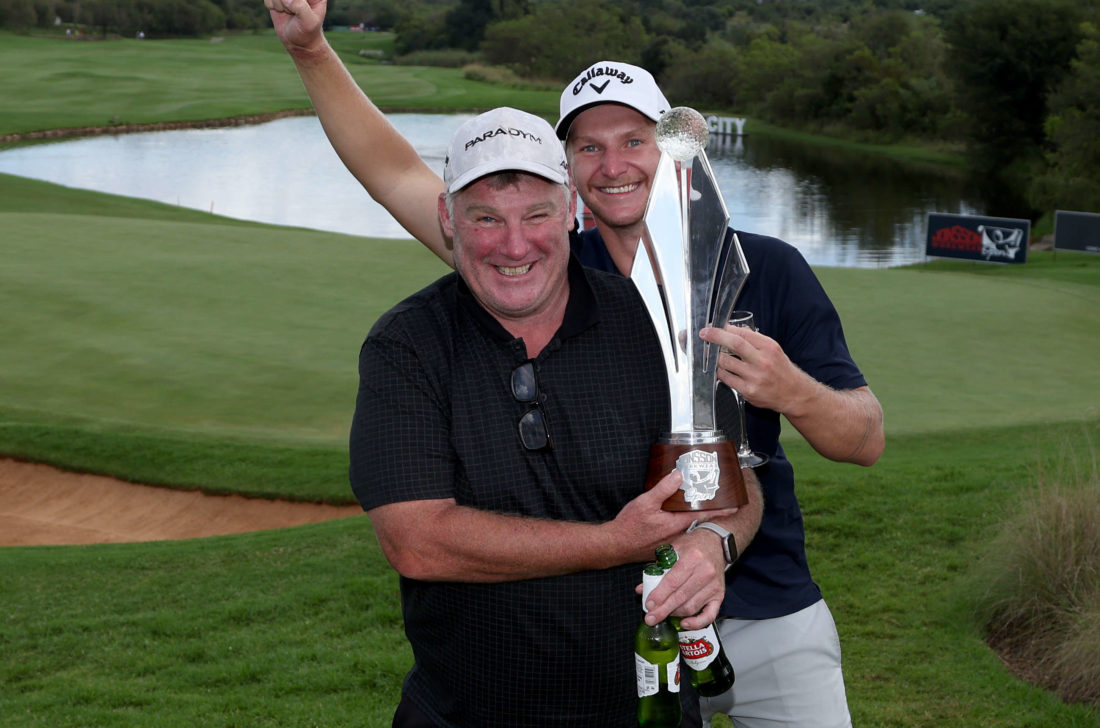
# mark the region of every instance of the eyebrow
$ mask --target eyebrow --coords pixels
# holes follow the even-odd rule
[[[463,208],[465,214],[476,214],[487,213],[496,216],[500,216],[497,207],[489,204],[482,204],[474,203]],[[524,209],[523,213],[527,214],[546,211],[555,212],[560,209],[558,205],[552,201],[543,201],[531,205]]]
[[[615,138],[637,138],[641,139],[646,137],[646,129],[644,125],[633,126],[615,135]],[[568,145],[576,143],[594,142],[599,141],[593,134],[571,134],[567,140]]]

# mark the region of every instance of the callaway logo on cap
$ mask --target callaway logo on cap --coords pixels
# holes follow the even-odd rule
[[[447,191],[452,194],[485,175],[502,171],[523,171],[532,173],[559,184],[567,184],[567,165],[563,146],[556,137],[552,128],[544,119],[510,107],[501,107],[480,115],[460,126],[452,136],[444,169],[444,179]]]
[[[637,66],[619,62],[603,61],[594,64],[583,71],[563,90],[560,101],[560,119],[555,128],[557,136],[562,139],[566,138],[570,126],[578,114],[593,106],[606,103],[616,103],[631,107],[655,122],[671,107],[649,72]]]

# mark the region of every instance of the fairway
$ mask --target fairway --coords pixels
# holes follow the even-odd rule
[[[24,37],[0,31],[0,99],[19,99],[19,103],[0,104],[0,135],[52,129],[209,120],[310,108],[309,99],[294,67],[273,32],[206,39],[144,40],[124,39],[107,42],[84,42]],[[465,78],[461,69],[384,65],[357,57],[359,47],[367,48],[380,39],[366,34],[334,34],[333,45],[339,49],[356,80],[375,103],[386,109],[468,111],[511,105],[551,118],[557,113],[558,91],[483,84]]]
[[[447,269],[412,241],[380,241],[224,220],[211,215],[0,176],[0,256],[0,303],[7,314],[0,321],[0,452],[166,485],[349,504],[345,439],[356,385],[356,354],[363,335],[380,312]],[[881,271],[823,269],[820,277],[843,314],[853,349],[886,408],[888,443],[882,462],[868,470],[824,462],[792,435],[787,448],[800,474],[809,556],[841,629],[852,714],[861,726],[1094,727],[1097,713],[1016,680],[986,647],[970,623],[961,591],[970,566],[1041,469],[1088,468],[1097,434],[1097,381],[1092,364],[1100,288],[1094,256],[1036,255],[1026,270],[955,265]],[[374,726],[388,726],[410,655],[402,634],[396,576],[386,563],[364,518],[250,534],[161,543],[0,549],[3,659],[0,710],[12,726]]]
[[[1100,260],[1063,251],[1056,254],[1079,268],[1079,275],[1069,281],[1046,278],[1039,266],[1055,257],[1051,252],[1032,253],[1033,269],[1017,270],[985,264],[864,271],[831,268],[817,271],[842,316],[851,351],[885,409],[887,434],[957,430],[1015,424],[1089,420],[1100,415],[1100,374],[1095,365],[1100,318]]]
[[[368,240],[310,231],[224,223],[210,215],[202,222],[180,222],[104,216],[2,212],[5,265],[0,272],[1,337],[9,344],[0,351],[0,405],[35,421],[96,422],[96,426],[342,447],[352,411],[358,347],[374,319],[391,305],[445,272],[445,267],[413,241]],[[1096,415],[1100,400],[1093,332],[1100,330],[1100,285],[1018,276],[989,276],[967,271],[824,269],[821,276],[843,316],[853,352],[885,407],[888,435],[1060,421],[1083,421]]]

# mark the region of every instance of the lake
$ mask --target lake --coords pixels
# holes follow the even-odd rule
[[[76,187],[153,200],[237,218],[372,237],[401,238],[410,237],[383,208],[370,199],[332,151],[315,116],[286,118],[254,126],[155,132],[85,138],[0,151],[0,172]],[[985,205],[964,178],[952,170],[904,164],[884,158],[753,135],[750,121],[744,137],[712,137],[707,151],[735,228],[779,237],[796,246],[812,265],[872,268],[903,265],[923,261],[928,212],[986,215]],[[432,168],[440,174],[451,133],[472,114],[390,114],[389,118]]]

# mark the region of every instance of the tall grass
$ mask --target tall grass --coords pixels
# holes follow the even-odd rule
[[[1100,473],[1093,453],[1090,469],[1079,470],[1080,459],[1063,458],[1054,469],[1041,472],[1037,483],[1025,491],[975,573],[975,609],[991,644],[1005,655],[1006,660],[1026,678],[1051,689],[1071,701],[1090,701],[1100,705]]]

